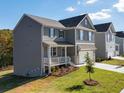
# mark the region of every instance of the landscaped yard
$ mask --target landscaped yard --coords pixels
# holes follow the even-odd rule
[[[101,63],[104,63],[114,65],[124,66],[124,60],[121,60],[114,59],[110,60],[106,60]]]
[[[124,74],[117,73],[109,71],[107,71],[99,69],[95,69],[96,72],[93,74],[92,75],[93,79],[98,80],[100,84],[96,86],[92,87],[87,86],[82,83],[82,81],[88,78],[88,74],[86,73],[85,72],[85,68],[83,67],[76,71],[66,75],[62,77],[55,77],[51,76],[46,78],[30,78],[30,79],[18,77],[12,76],[12,72],[11,70],[2,72],[0,72],[0,91],[10,93],[119,93],[124,87]]]

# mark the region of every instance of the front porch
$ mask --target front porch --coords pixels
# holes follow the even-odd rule
[[[48,72],[50,75],[51,71],[51,67],[56,66],[62,65],[66,65],[70,62],[72,61],[70,56],[72,55],[69,55],[68,50],[69,52],[69,48],[74,47],[72,44],[62,43],[58,42],[60,43],[56,43],[53,41],[51,42],[45,42],[43,46],[43,51],[44,49],[43,55],[44,55],[43,59],[44,71],[46,67],[48,68]]]
[[[70,62],[71,62],[71,58],[68,56],[66,57],[51,57],[51,59],[47,58],[44,57],[44,65],[47,66],[51,65],[52,66],[56,66],[60,65],[67,64]],[[51,60],[51,64],[48,63],[50,63],[49,60]]]

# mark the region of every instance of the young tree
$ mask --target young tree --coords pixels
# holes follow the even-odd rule
[[[88,51],[85,57],[86,67],[86,72],[89,73],[89,80],[93,80],[91,78],[91,73],[94,73],[94,69],[93,66],[94,64],[89,56],[89,55]]]

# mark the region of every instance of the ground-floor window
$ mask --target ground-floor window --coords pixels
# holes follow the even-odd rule
[[[51,56],[57,56],[57,48],[56,47],[52,47],[51,50]]]
[[[118,51],[119,50],[119,46],[116,46],[116,51]]]

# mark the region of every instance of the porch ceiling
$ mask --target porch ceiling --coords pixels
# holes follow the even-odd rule
[[[48,46],[57,47],[73,47],[74,45],[67,42],[62,42],[58,41],[60,42],[52,41],[43,41],[44,44]]]

